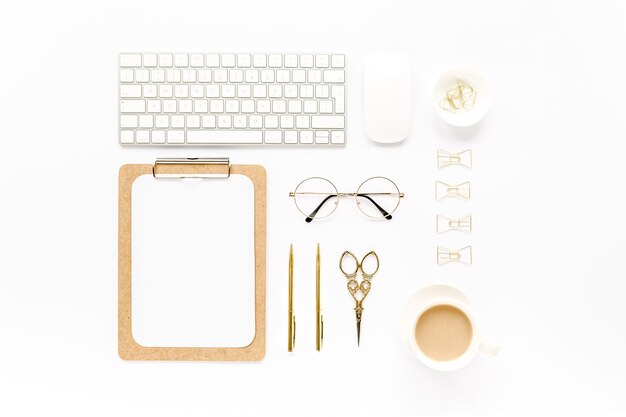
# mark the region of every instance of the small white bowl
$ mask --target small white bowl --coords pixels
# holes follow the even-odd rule
[[[485,80],[480,74],[473,70],[466,68],[452,68],[442,73],[435,85],[433,92],[433,104],[436,112],[443,121],[453,126],[461,127],[465,127],[473,125],[479,122],[486,114],[490,105],[490,92],[487,84]],[[476,99],[474,107],[470,110],[461,110],[454,112],[447,111],[440,107],[441,100],[445,98],[447,91],[456,86],[458,80],[462,80],[473,87],[476,92]]]

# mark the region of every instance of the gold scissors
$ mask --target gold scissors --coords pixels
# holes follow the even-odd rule
[[[366,254],[360,263],[355,255],[348,251],[344,251],[340,259],[339,265],[341,271],[345,276],[348,281],[347,287],[356,304],[354,310],[355,310],[357,331],[357,345],[360,345],[360,331],[363,309],[363,302],[371,288],[371,280],[377,272],[379,268],[379,258],[373,250]],[[375,269],[371,273],[364,271],[364,265],[369,256],[375,260]],[[363,278],[359,284],[356,277],[360,269]],[[348,266],[349,261],[353,262],[355,266]]]

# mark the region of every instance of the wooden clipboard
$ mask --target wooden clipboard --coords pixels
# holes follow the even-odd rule
[[[119,172],[118,306],[118,353],[121,358],[127,360],[167,360],[190,361],[252,361],[261,360],[265,353],[266,311],[266,173],[264,167],[257,165],[231,165],[227,158],[160,159],[153,164],[135,164],[123,165]],[[144,175],[151,175],[157,178],[227,178],[233,175],[243,175],[252,182],[254,191],[254,325],[255,333],[251,343],[243,347],[153,347],[143,346],[136,342],[132,333],[132,192],[134,180]]]

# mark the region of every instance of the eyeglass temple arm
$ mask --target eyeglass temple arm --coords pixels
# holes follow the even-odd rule
[[[338,194],[330,194],[304,219],[308,223],[312,221],[318,212],[327,201],[334,197],[338,197]],[[381,213],[386,219],[391,220],[393,215],[390,214],[374,201],[369,195],[365,194],[357,194],[357,197],[363,197],[369,200]]]
[[[365,194],[357,194],[357,197],[363,197],[369,200],[381,213],[384,217],[385,219],[390,220],[392,219],[392,215],[390,214],[373,200],[369,195]]]

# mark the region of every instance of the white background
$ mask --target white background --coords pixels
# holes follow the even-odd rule
[[[453,2],[340,2],[335,0],[310,2],[113,2],[23,2],[4,5],[0,20],[1,57],[0,272],[0,414],[5,415],[318,415],[505,414],[626,412],[624,325],[626,314],[624,157],[626,4],[617,1]],[[146,363],[121,361],[117,355],[117,172],[122,163],[149,163],[159,156],[230,156],[233,163],[259,163],[268,170],[267,356],[260,363]],[[122,149],[117,143],[117,53],[143,51],[346,51],[348,58],[348,145],[343,149]],[[503,344],[499,358],[479,357],[466,369],[447,375],[428,370],[409,356],[395,328],[403,302],[419,287],[434,282],[452,283],[464,289],[475,305],[484,332]],[[401,50],[411,58],[414,76],[414,125],[409,139],[397,146],[377,146],[364,136],[362,106],[362,64],[368,53],[383,49]],[[352,191],[364,178],[380,174],[393,178],[407,195],[392,222],[370,222],[346,199],[328,222],[305,224],[287,195],[299,180],[316,174],[331,178],[341,190]],[[438,73],[454,64],[476,67],[491,84],[493,104],[485,120],[475,129],[456,131],[443,126],[432,111],[429,94]],[[352,306],[336,263],[345,248],[361,255],[374,248],[380,255],[381,267],[365,305],[361,348],[356,347]],[[287,254],[290,241],[296,249],[298,339],[295,353],[286,353]],[[321,354],[314,351],[314,246],[322,243],[326,344]],[[434,235],[435,213],[474,213],[475,233],[468,238]],[[434,203],[434,180],[472,180],[473,200],[465,205]],[[474,247],[475,265],[435,266],[435,245],[459,246],[468,241]],[[475,169],[437,171],[434,154],[439,147],[450,150],[473,149]]]

